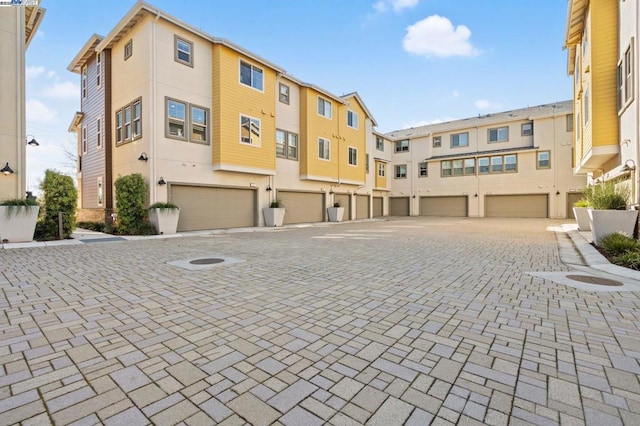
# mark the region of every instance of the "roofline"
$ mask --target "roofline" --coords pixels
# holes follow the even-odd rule
[[[69,126],[68,131],[70,133],[75,133],[77,130],[78,125],[82,122],[84,115],[84,113],[77,111],[76,112]]]
[[[568,0],[565,38],[563,48],[568,50],[567,59],[567,71],[568,75],[573,75],[575,68],[576,45],[582,40],[576,40],[576,33],[582,33],[584,26],[584,17],[586,5],[586,0]],[[580,15],[576,20],[572,20],[572,17],[576,14]]]
[[[427,157],[424,161],[433,161],[445,159],[452,159],[474,157],[481,157],[494,154],[513,152],[527,152],[532,151],[539,150],[539,146],[528,146],[526,147],[517,147],[501,149],[484,151],[480,151],[463,153],[447,154],[437,156]]]
[[[25,49],[27,48],[34,37],[43,19],[47,9],[37,6],[30,16],[29,21],[25,23],[25,27],[31,27],[29,35],[25,40]],[[38,6],[40,2],[39,0],[38,1]]]
[[[366,106],[366,105],[362,99],[357,92],[353,92],[342,96],[343,99],[347,99],[351,97],[355,97],[358,102],[364,110],[367,115],[371,120],[373,126],[377,127],[378,124],[373,116]]]
[[[71,72],[80,73],[81,67],[86,61],[85,57],[92,51],[96,51],[96,45],[104,38],[96,33],[94,33],[83,46],[66,68]]]

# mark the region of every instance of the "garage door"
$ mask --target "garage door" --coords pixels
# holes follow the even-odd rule
[[[201,186],[172,185],[169,189],[170,201],[181,208],[177,231],[183,231],[256,226],[256,195],[255,190],[247,189],[225,188]]]
[[[485,197],[485,217],[502,217],[525,218],[548,218],[548,194],[521,194],[519,195],[493,195]]]
[[[573,210],[574,203],[582,199],[583,198],[582,193],[578,192],[579,193],[572,192],[574,193],[567,193],[567,218],[575,219],[575,216]]]
[[[345,209],[343,217],[343,221],[347,221],[350,220],[351,216],[351,210],[350,195],[348,194],[335,194],[334,197],[335,202],[337,202]]]
[[[356,219],[369,219],[369,196],[365,195],[356,195]]]
[[[467,196],[434,196],[432,197],[420,197],[420,216],[433,216],[456,217],[468,217]]]
[[[390,213],[389,211],[390,216],[409,216],[409,197],[393,197],[389,199],[389,207]]]
[[[320,193],[298,192],[288,191],[277,191],[277,199],[281,201],[285,208],[284,224],[308,223],[324,221],[325,216],[324,211],[324,195]]]
[[[373,217],[382,217],[383,215],[383,197],[373,197]]]

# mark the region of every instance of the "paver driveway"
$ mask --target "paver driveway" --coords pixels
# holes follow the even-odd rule
[[[272,424],[296,425],[335,424],[410,425],[443,424],[640,424],[638,293],[599,293],[582,291],[533,276],[526,272],[570,270],[559,258],[558,238],[566,245],[565,236],[547,230],[551,220],[416,218],[255,232],[0,251],[1,324],[0,351],[0,423],[47,424],[177,424]],[[198,257],[222,257],[245,261],[192,271],[166,263]]]

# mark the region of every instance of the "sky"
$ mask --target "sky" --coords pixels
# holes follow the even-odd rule
[[[383,132],[571,99],[573,95],[571,80],[567,75],[566,54],[562,47],[565,33],[567,1],[561,0],[189,0],[149,0],[153,6],[213,36],[225,38],[277,64],[301,80],[321,87],[338,96],[357,91],[378,123],[377,131]],[[135,0],[40,0],[47,12],[26,54],[26,90],[27,134],[35,137],[41,146],[27,146],[27,172],[28,190],[36,191],[46,169],[54,169],[75,176],[75,169],[67,154],[76,152],[75,135],[66,131],[80,105],[80,75],[67,71],[67,66],[92,34],[106,35],[134,4]]]

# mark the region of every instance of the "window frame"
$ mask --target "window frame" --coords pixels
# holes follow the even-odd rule
[[[408,139],[402,139],[404,140],[395,141],[394,144],[394,152],[397,153],[409,152],[410,150],[410,140]]]
[[[188,103],[173,98],[165,97],[165,137],[173,139],[182,140],[187,141],[187,126],[188,120],[187,116],[188,112]],[[170,116],[169,112],[171,111],[170,106],[171,102],[182,105],[184,110],[184,117],[180,118],[176,116]],[[182,125],[182,135],[176,134],[171,133],[171,124],[178,125],[176,126]]]
[[[378,135],[376,135],[376,149],[380,151],[384,151],[384,138]]]
[[[81,70],[81,84],[82,98],[86,98],[88,93],[87,86],[87,82],[88,74],[87,67],[88,66],[84,65]]]
[[[97,149],[102,149],[103,145],[102,140],[103,135],[102,126],[102,116],[96,119],[96,145]]]
[[[115,111],[115,138],[117,146],[142,138],[142,97],[139,97]],[[139,105],[139,116],[135,116],[136,105]],[[130,117],[130,121],[127,123],[126,117],[127,111],[129,111]],[[139,134],[135,132],[136,126],[139,130]],[[130,133],[127,138],[127,129]]]
[[[209,109],[199,105],[188,103],[188,108],[189,114],[188,118],[189,128],[188,136],[189,142],[200,144],[207,145],[209,144],[210,136],[210,124],[211,118]],[[193,109],[195,108],[203,111],[204,115],[205,121],[204,125],[194,122],[194,116]],[[204,127],[204,139],[197,139],[193,136],[194,134],[194,126]]]
[[[382,177],[386,177],[386,170],[385,163],[383,162],[378,162],[377,165],[377,176]]]
[[[263,69],[243,59],[239,59],[239,83],[244,86],[251,88],[264,94],[264,87],[265,77]],[[249,71],[249,77],[250,81],[247,82],[243,80],[243,66],[247,67]],[[257,84],[257,80],[255,77],[257,71],[259,71],[260,79],[260,88]]]
[[[458,133],[452,134],[450,136],[450,148],[461,148],[468,147],[469,145],[469,132],[462,132]],[[461,143],[460,145],[460,139],[462,135],[465,135],[466,140],[466,144],[462,145]],[[454,142],[456,139],[457,136],[457,142],[455,145]]]
[[[407,164],[401,164],[397,165],[394,165],[394,179],[406,179],[407,177]]]
[[[332,102],[318,95],[317,100],[317,111],[318,115],[330,120],[332,119]],[[328,106],[328,116],[327,113],[327,104]],[[322,112],[321,109],[321,104],[322,106]]]
[[[350,110],[347,110],[347,126],[353,129],[358,130],[359,128],[359,120],[358,113],[354,111]],[[354,124],[355,121],[355,126]]]
[[[488,143],[503,143],[509,141],[509,126],[499,126],[501,127],[489,128],[487,131],[487,139]],[[500,135],[501,131],[506,131],[506,133],[501,140]],[[496,133],[495,134],[495,139],[492,139],[492,132]]]
[[[297,161],[299,157],[299,138],[298,134],[282,129],[278,128],[276,130],[276,157],[286,159]],[[283,134],[283,145],[282,143],[283,150],[283,154],[278,154],[278,136],[279,132]],[[290,154],[290,150],[291,146],[290,142],[291,136],[295,136],[295,157]]]
[[[283,83],[279,83],[279,102],[289,105],[290,103],[290,86],[287,85]],[[284,88],[286,93],[283,94],[283,90]]]
[[[193,68],[194,66],[194,57],[193,53],[194,43],[184,38],[174,34],[174,61]],[[185,51],[179,48],[181,42],[189,46],[189,51],[187,52],[188,56],[188,60],[183,60],[185,59],[180,58],[180,52],[185,53]]]
[[[116,111],[115,116],[115,133],[116,145],[122,144],[124,142],[123,135],[124,135],[123,130],[123,109],[121,108]]]
[[[370,160],[370,155],[367,153],[365,153],[365,173],[368,174],[370,173],[370,164],[369,166]]]
[[[101,87],[101,83],[102,63],[102,52],[98,52],[96,55],[96,87],[99,88]]]
[[[104,193],[103,180],[102,176],[98,176],[96,182],[97,185],[96,188],[97,205],[102,206],[104,202]]]
[[[318,159],[326,161],[330,161],[331,140],[323,138],[322,137],[318,137]]]
[[[521,136],[533,136],[534,134],[534,130],[533,121],[529,121],[525,123],[522,123],[521,126]],[[530,132],[528,132],[524,129],[528,126],[530,126]]]
[[[442,145],[442,136],[440,135],[438,136],[433,136],[432,139],[432,147],[435,148],[440,148]]]
[[[478,175],[483,175],[492,173],[491,172],[491,164],[490,157],[486,156],[487,157],[478,157],[477,160],[477,171]],[[485,161],[482,160],[486,160],[486,165],[481,164]],[[483,171],[483,168],[486,168],[486,171]]]
[[[131,141],[142,137],[142,105],[141,98],[138,98],[131,103],[132,117],[132,136]],[[138,109],[138,113],[136,116],[136,105],[140,107]]]
[[[575,127],[575,122],[574,113],[570,113],[565,116],[566,121],[565,126],[566,132],[573,132]]]
[[[82,129],[81,141],[82,143],[82,152],[83,154],[87,154],[88,153],[88,149],[87,130],[87,126],[83,124]]]
[[[518,171],[518,165],[517,154],[505,154],[503,157],[503,173],[517,173]],[[508,162],[508,159],[511,158],[512,157],[516,160],[512,163]],[[512,169],[508,166],[512,164],[513,164],[513,168]]]
[[[418,176],[419,178],[423,178],[428,177],[428,162],[424,161],[425,162],[418,162]]]
[[[244,114],[240,113],[239,124],[239,143],[246,146],[261,147],[262,130],[261,125],[261,119]],[[242,134],[243,126],[243,119],[249,119],[249,141],[247,142],[242,139],[245,139]],[[254,143],[253,131],[252,129],[257,122],[257,127],[258,133],[256,137],[257,139],[257,143]]]
[[[634,89],[634,46],[634,39],[632,38],[627,48],[622,55],[617,65],[617,91],[618,113],[621,114],[633,101],[635,96]]]
[[[358,150],[356,147],[349,146],[348,149],[348,164],[355,167],[358,166],[357,156]]]
[[[167,96],[165,99],[165,112],[164,116],[165,124],[165,138],[193,143],[203,145],[210,145],[211,141],[211,116],[210,109],[200,105],[191,103]],[[184,119],[177,117],[169,117],[170,107],[170,103],[174,103],[183,106],[184,112]],[[193,111],[194,108],[204,111],[205,124],[195,123],[194,118],[195,115]],[[198,139],[194,137],[194,126],[204,127],[204,139]],[[170,133],[171,124],[178,126],[182,126],[182,136],[176,135]]]
[[[587,88],[584,93],[583,99],[583,103],[584,115],[583,114],[585,126],[590,120],[589,99],[589,88]]]
[[[541,151],[537,151],[536,154],[536,169],[539,170],[546,170],[551,169],[551,151],[549,150],[543,150]],[[547,157],[546,161],[548,164],[546,166],[542,165],[541,164],[541,154],[546,154],[548,158]]]
[[[133,39],[129,39],[125,44],[124,47],[124,51],[123,53],[124,57],[124,61],[128,60],[132,55],[133,53]]]

